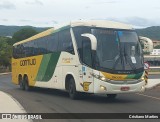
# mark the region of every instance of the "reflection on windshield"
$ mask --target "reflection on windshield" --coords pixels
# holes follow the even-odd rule
[[[92,34],[96,36],[97,40],[97,53],[96,51],[97,57],[95,60],[98,60],[95,62],[99,62],[95,65],[98,67],[102,69],[106,69],[124,71],[124,70],[126,71],[139,69],[143,67],[143,63],[142,54],[140,46],[138,39],[138,37],[136,33],[132,31],[121,31],[102,29],[91,29]]]
[[[91,57],[93,58],[94,66],[91,67],[94,68],[98,70],[105,71],[112,73],[125,73],[123,74],[129,73],[141,72],[144,70],[143,67],[143,61],[142,50],[136,32],[129,30],[121,30],[111,29],[101,28],[81,27],[74,27],[73,29],[77,44],[79,56],[80,56],[80,60],[85,64],[82,59],[82,50],[83,52],[82,43],[81,34],[88,33],[90,33],[94,35],[97,39],[97,46],[96,55],[95,57]]]
[[[140,43],[139,43],[137,34],[135,32],[129,31],[118,31],[118,35],[120,40],[121,46],[121,50],[123,54],[124,52],[125,61],[124,59],[125,63],[125,70],[137,69],[143,67],[142,56],[142,52],[140,47]]]
[[[91,33],[96,36],[97,40],[97,52],[96,52],[100,68],[101,67],[113,68],[112,67],[115,59],[119,54],[119,44],[118,39],[116,35],[116,32],[112,30],[100,29],[91,29]]]

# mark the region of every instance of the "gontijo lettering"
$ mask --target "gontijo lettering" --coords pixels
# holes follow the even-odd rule
[[[36,65],[36,59],[27,59],[25,60],[20,60],[20,66],[27,66],[32,65]]]

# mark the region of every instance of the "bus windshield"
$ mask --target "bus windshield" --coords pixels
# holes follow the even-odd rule
[[[86,33],[90,33],[94,35],[97,39],[97,48],[95,57],[92,57],[94,68],[97,70],[104,71],[112,73],[127,74],[142,72],[144,70],[143,67],[143,56],[142,51],[139,40],[137,34],[137,33],[132,30],[126,30],[110,29],[102,28],[82,27],[78,27],[73,29],[76,38],[78,49],[80,55],[80,59],[82,59],[81,52],[82,48],[81,43],[81,37],[80,39],[81,34]]]
[[[142,50],[136,32],[132,31],[120,31],[116,30],[98,29],[91,29],[91,33],[96,36],[97,40],[97,46],[95,62],[96,67],[105,70],[103,69],[107,69],[119,71],[119,73],[126,73],[126,71],[133,71],[138,69],[143,68],[143,61]]]

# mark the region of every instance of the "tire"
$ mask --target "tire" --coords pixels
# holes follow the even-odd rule
[[[30,87],[28,83],[28,77],[26,76],[23,81],[24,83],[24,89],[25,91],[29,91],[30,89]]]
[[[19,86],[21,90],[25,90],[24,83],[21,77],[19,79]]]
[[[107,98],[111,99],[112,100],[116,98],[117,94],[107,94]]]
[[[78,94],[76,90],[75,82],[73,78],[72,77],[69,81],[69,89],[68,87],[69,97],[72,99],[77,99],[78,98]]]

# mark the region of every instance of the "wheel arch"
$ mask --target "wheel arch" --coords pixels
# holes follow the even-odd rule
[[[23,81],[26,77],[27,78],[27,82],[29,86],[28,75],[26,74],[23,75]]]
[[[65,79],[65,89],[68,90],[69,85],[69,81],[72,77],[74,79],[76,87],[76,91],[78,87],[77,86],[76,80],[74,74],[72,73],[67,73]]]

